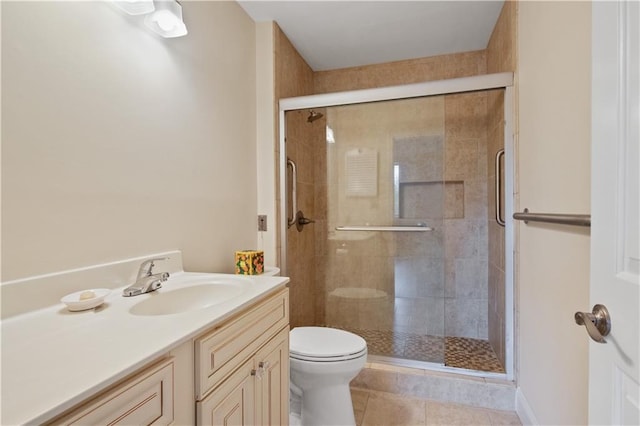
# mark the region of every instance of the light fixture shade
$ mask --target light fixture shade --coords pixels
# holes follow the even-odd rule
[[[152,0],[113,0],[113,3],[122,10],[127,13],[131,15],[138,15],[147,14],[152,12],[156,9]]]
[[[182,8],[180,4],[174,0],[157,0],[155,3],[155,11],[145,17],[145,25],[154,32],[166,38],[179,37],[187,34],[187,30],[182,18]]]

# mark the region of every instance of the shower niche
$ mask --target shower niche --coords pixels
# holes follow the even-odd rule
[[[422,220],[464,218],[464,180],[444,180],[444,139],[442,135],[394,139],[393,144],[394,218],[400,224],[402,219]]]

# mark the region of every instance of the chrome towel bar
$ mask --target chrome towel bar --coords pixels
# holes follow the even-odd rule
[[[530,213],[526,207],[522,213],[513,213],[513,218],[517,220],[523,220],[526,224],[529,221],[550,223],[572,225],[590,227],[591,225],[591,216],[584,214],[559,214],[537,213]]]
[[[407,226],[370,226],[367,225],[363,226],[339,226],[334,229],[340,231],[372,231],[395,232],[424,232],[431,231],[434,229],[425,225]]]

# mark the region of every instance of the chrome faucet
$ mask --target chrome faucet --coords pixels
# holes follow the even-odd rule
[[[166,260],[170,259],[167,257],[163,257],[161,258],[154,258],[144,261],[140,266],[137,276],[136,282],[123,290],[123,296],[127,297],[134,296],[154,291],[161,288],[163,282],[164,282],[168,279],[170,274],[167,272],[153,274],[153,270],[156,261]]]

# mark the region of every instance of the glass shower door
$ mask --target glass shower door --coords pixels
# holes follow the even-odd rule
[[[370,355],[384,357],[442,364],[444,359],[444,290],[443,210],[449,196],[455,196],[456,186],[446,188],[443,181],[444,139],[444,98],[439,96],[326,108],[326,162],[317,182],[316,205],[325,206],[317,240],[318,253],[317,282],[324,287],[324,316],[326,325],[355,332],[367,340]]]

